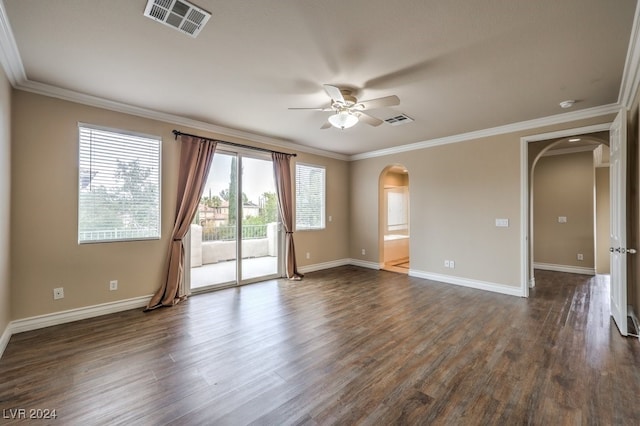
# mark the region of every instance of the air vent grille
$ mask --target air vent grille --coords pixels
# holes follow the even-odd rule
[[[184,0],[148,0],[144,13],[144,15],[156,21],[172,27],[195,38],[202,29],[211,16],[210,13]]]
[[[384,119],[385,122],[393,126],[396,126],[408,123],[415,121],[414,120],[405,114],[401,114],[388,118]]]

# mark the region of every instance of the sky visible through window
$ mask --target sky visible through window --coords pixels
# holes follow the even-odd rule
[[[275,192],[275,188],[273,180],[273,169],[272,162],[264,160],[244,157],[243,160],[244,165],[243,184],[243,191],[247,196],[249,200],[257,204],[261,195],[266,192]],[[214,157],[203,195],[208,196],[210,192],[212,196],[219,195],[222,190],[228,189],[230,180],[231,155],[216,153]]]

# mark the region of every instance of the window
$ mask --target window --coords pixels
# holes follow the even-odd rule
[[[323,167],[296,163],[296,230],[312,230],[325,228],[325,168]]]
[[[156,239],[160,239],[160,159],[161,139],[157,137],[135,134],[83,124],[79,124],[79,200],[78,223],[78,243],[84,243]]]

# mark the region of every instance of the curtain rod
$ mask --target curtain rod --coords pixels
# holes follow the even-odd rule
[[[183,135],[213,141],[220,143],[237,147],[247,148],[249,149],[266,152],[273,153],[284,154],[284,155],[296,157],[298,155],[295,153],[288,153],[276,151],[264,148],[257,147],[231,142],[216,139],[208,138],[192,134],[182,132],[174,129],[172,132],[177,140],[178,135]]]

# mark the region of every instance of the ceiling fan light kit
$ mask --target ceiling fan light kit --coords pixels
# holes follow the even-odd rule
[[[335,114],[328,117],[328,121],[320,128],[325,129],[333,127],[343,130],[355,126],[358,122],[362,121],[371,126],[379,126],[383,121],[369,114],[366,110],[399,105],[400,101],[398,97],[394,95],[362,101],[358,101],[351,89],[342,89],[333,85],[324,84],[323,86],[327,94],[331,98],[331,103],[329,107],[319,108],[289,108],[289,109],[297,110],[335,111]]]
[[[358,117],[349,111],[347,110],[341,110],[335,114],[328,117],[328,120],[331,125],[342,130],[352,127],[358,123]]]
[[[566,100],[559,103],[559,106],[564,109],[571,108],[574,104],[577,101],[573,100]]]

